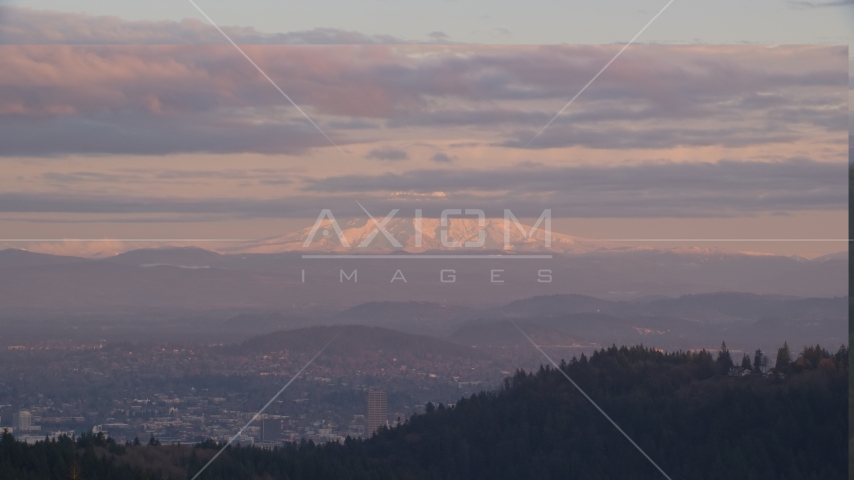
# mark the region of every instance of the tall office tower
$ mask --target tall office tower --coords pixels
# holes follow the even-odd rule
[[[15,430],[20,431],[27,431],[31,429],[32,423],[32,417],[30,412],[26,410],[22,410],[17,413],[13,414],[12,426]]]
[[[367,432],[368,436],[372,435],[382,426],[387,425],[387,392],[383,390],[373,389],[369,389],[367,399],[367,420],[368,424]]]

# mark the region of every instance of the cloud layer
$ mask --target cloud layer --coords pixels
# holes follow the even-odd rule
[[[0,155],[31,156],[71,154],[163,154],[193,152],[229,153],[244,152],[298,154],[327,145],[231,45],[221,45],[214,28],[195,22],[125,22],[118,19],[3,7],[11,21],[0,22],[0,61],[7,67],[0,74]],[[245,45],[246,52],[340,144],[345,145],[404,135],[437,138],[463,135],[489,146],[523,148],[556,111],[609,60],[618,46],[452,46],[379,44],[386,40],[329,32],[301,32],[258,43],[311,43],[316,45]],[[622,56],[591,88],[534,143],[531,148],[653,149],[718,145],[732,147],[791,143],[847,130],[847,51],[845,47],[785,47],[633,46],[631,55]],[[253,30],[233,31],[238,41],[253,43]]]
[[[126,22],[119,19],[3,7],[0,31],[0,145],[0,213],[17,218],[61,217],[64,222],[99,216],[117,221],[316,217],[320,208],[334,208],[343,215],[362,215],[356,201],[377,212],[422,210],[431,216],[446,208],[480,208],[495,216],[508,207],[522,217],[551,207],[556,217],[730,217],[847,208],[848,109],[848,48],[833,46],[633,46],[533,143],[534,136],[621,46],[481,46],[410,44],[397,39],[333,30],[271,34],[236,28],[227,29],[251,58],[343,148],[337,152],[214,28],[192,19],[179,22]]]

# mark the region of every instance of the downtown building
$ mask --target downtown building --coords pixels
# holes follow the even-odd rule
[[[372,388],[368,390],[367,397],[367,436],[372,436],[379,428],[387,425],[387,391]]]

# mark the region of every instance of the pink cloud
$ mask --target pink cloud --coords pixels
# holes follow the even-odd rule
[[[16,137],[37,139],[27,128],[53,131],[60,136],[94,134],[97,122],[132,130],[170,121],[178,136],[188,122],[195,122],[200,136],[261,124],[301,132],[302,122],[286,102],[230,44],[186,44],[219,42],[215,29],[192,19],[179,22],[126,22],[119,19],[4,7],[3,13],[12,13],[0,27],[5,44],[0,46],[0,90],[0,117],[10,141],[2,153],[26,151],[30,144],[16,144]],[[481,128],[493,132],[495,140],[509,146],[523,143],[613,55],[618,46],[280,45],[243,45],[244,51],[299,104],[321,123],[368,119],[391,128]],[[787,119],[836,132],[844,122],[848,77],[846,47],[823,46],[783,47],[745,46],[638,46],[619,59],[548,133],[560,139],[542,146],[584,143],[586,138],[606,139],[613,133],[626,132],[625,122],[633,122],[633,135],[643,136],[642,121],[682,123],[688,120],[718,123],[699,126],[710,131],[723,131],[720,125],[750,133],[738,123],[747,121],[748,114],[765,118],[763,141],[801,135],[786,130]],[[673,125],[656,125],[655,135],[665,144],[675,137],[660,129],[674,129]],[[257,32],[245,29],[231,32],[251,40]],[[64,45],[88,39],[92,42],[117,44]],[[279,146],[258,146],[259,151],[278,151]],[[751,143],[750,135],[739,142]],[[575,129],[564,134],[560,128]]]
[[[456,54],[470,47],[444,47],[427,60],[415,60],[410,54],[437,47],[367,46],[245,46],[246,52],[300,102],[326,113],[381,118],[407,109],[420,109],[428,96],[452,96],[468,101],[523,101],[540,98],[566,98],[611,52],[611,47],[483,47],[461,60]],[[163,112],[268,105],[276,95],[255,70],[231,46],[127,46],[5,45],[0,48],[0,62],[9,67],[0,72],[0,85],[12,92],[1,99],[6,105],[23,104],[36,116],[51,110],[50,104],[69,105],[77,112],[146,107],[154,96],[159,101]],[[846,83],[846,71],[840,61],[833,61],[838,49],[828,47],[767,53],[757,48],[744,48],[731,58],[696,47],[638,47],[633,56],[607,72],[586,99],[641,97],[661,109],[674,110],[696,106],[698,97],[752,94],[761,89],[807,86],[826,87]],[[800,61],[814,64],[811,70]]]

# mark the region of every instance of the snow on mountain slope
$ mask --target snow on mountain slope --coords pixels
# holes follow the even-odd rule
[[[423,218],[419,220],[412,218],[390,219],[384,228],[392,239],[386,237],[371,220],[354,220],[340,225],[341,240],[331,220],[325,219],[316,227],[310,227],[288,235],[267,238],[226,247],[220,251],[231,253],[274,253],[292,251],[328,252],[357,254],[364,253],[389,253],[398,251],[412,253],[437,250],[462,252],[484,250],[514,252],[586,253],[601,250],[622,250],[626,248],[607,243],[594,241],[552,232],[550,236],[550,246],[546,246],[547,234],[542,224],[536,230],[527,225],[523,225],[524,233],[510,220],[509,225],[509,242],[505,243],[505,224],[503,218],[486,218],[482,227],[476,218],[449,218],[445,228],[437,218]]]

